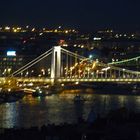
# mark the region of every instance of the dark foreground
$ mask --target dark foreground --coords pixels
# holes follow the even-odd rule
[[[0,134],[0,140],[32,140],[30,139],[37,140],[140,140],[140,113],[129,112],[126,108],[122,108],[115,111],[110,111],[108,114],[105,118],[101,118],[100,116],[94,117],[94,113],[90,115],[92,116],[86,121],[85,121],[81,118],[78,119],[78,123],[76,124],[68,124],[66,123],[59,125],[50,124],[46,126],[42,126],[41,128],[35,127],[30,128],[26,129],[25,128],[15,129],[1,129]]]

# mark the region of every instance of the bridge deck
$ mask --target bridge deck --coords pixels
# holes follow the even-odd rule
[[[55,79],[57,82],[140,82],[140,78],[134,78],[136,79],[132,78],[122,78],[118,79],[112,78],[104,79],[106,78],[57,78],[59,79]],[[40,82],[49,83],[54,81],[55,80],[50,78],[18,78],[17,81],[20,82]]]

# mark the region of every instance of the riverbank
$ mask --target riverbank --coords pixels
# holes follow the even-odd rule
[[[0,92],[0,104],[7,103],[15,102],[21,100],[25,95],[26,94],[22,91],[21,90],[17,91],[4,91]]]

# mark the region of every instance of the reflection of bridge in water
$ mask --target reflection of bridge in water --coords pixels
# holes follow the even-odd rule
[[[62,48],[60,46],[56,46],[47,51],[38,57],[19,69],[7,77],[3,77],[0,79],[0,83],[3,84],[12,85],[14,82],[16,85],[20,85],[24,83],[30,83],[31,85],[35,83],[52,83],[59,82],[57,83],[76,82],[127,82],[140,82],[140,72],[118,67],[115,65],[120,62],[114,63],[116,64],[112,63],[105,64],[96,60],[92,60],[79,55]],[[127,60],[123,62],[126,62],[130,60]],[[133,60],[135,59],[129,59],[131,60],[129,61]]]

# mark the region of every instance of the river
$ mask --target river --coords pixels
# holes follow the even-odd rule
[[[66,90],[59,94],[45,97],[43,98],[38,98],[40,97],[35,98],[30,95],[25,96],[22,100],[18,101],[19,102],[1,104],[0,107],[0,128],[26,127],[27,128],[32,126],[36,126],[40,127],[45,124],[46,125],[50,123],[60,124],[65,122],[70,123],[75,123],[79,117],[83,117],[86,121],[91,111],[93,111],[97,114],[99,114],[102,116],[106,115],[109,111],[109,110],[116,109],[121,107],[125,107],[130,110],[137,111],[135,112],[140,112],[140,96],[117,95],[108,95],[104,92],[101,94],[95,94],[95,91],[92,89],[87,89],[81,90],[75,89],[77,90]],[[73,98],[78,94],[79,94],[84,97],[85,101],[85,102],[79,105],[80,104],[75,104]]]

